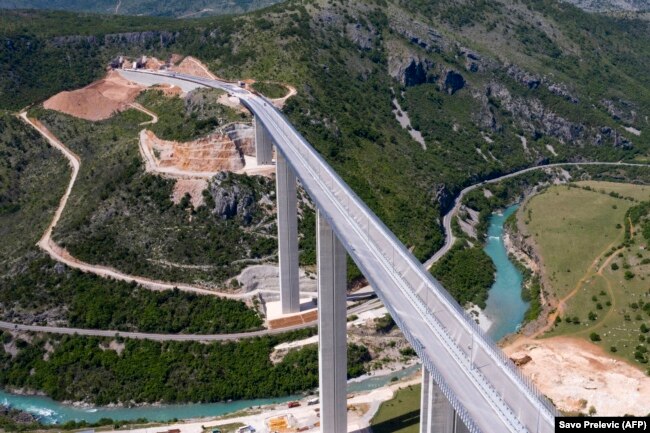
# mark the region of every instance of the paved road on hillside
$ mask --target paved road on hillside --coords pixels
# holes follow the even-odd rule
[[[424,266],[428,269],[449,251],[453,246],[456,241],[451,225],[454,217],[457,215],[462,203],[464,196],[473,190],[486,185],[497,183],[506,179],[516,177],[534,171],[557,167],[584,166],[611,166],[634,167],[646,167],[650,168],[650,164],[640,164],[620,162],[583,162],[579,163],[555,163],[536,166],[525,169],[472,185],[462,190],[460,194],[455,199],[453,208],[443,217],[443,225],[445,236],[445,242],[442,248],[435,253],[431,258],[424,262]]]
[[[233,84],[179,74],[143,72],[130,73],[159,77],[163,80],[183,80],[223,89],[237,96],[255,115],[257,119],[267,130],[316,204],[364,273],[423,362],[471,432],[552,432],[555,411],[530,384],[442,287],[352,191],[270,102],[246,91]],[[524,171],[502,177],[507,178],[526,172]]]
[[[356,195],[278,110],[265,98],[252,94],[235,84],[173,73],[141,71],[124,71],[128,78],[138,82],[138,76],[157,77],[163,82],[183,80],[225,90],[240,99],[272,137],[278,151],[283,154],[303,186],[364,274],[420,358],[471,432],[553,432],[555,410],[484,333],[447,292],[424,268],[367,206]]]
[[[38,332],[66,335],[77,335],[101,337],[119,337],[156,341],[220,341],[237,340],[268,335],[274,335],[315,326],[317,325],[317,319],[310,322],[298,325],[276,329],[267,329],[256,331],[238,333],[222,334],[175,334],[132,332],[125,331],[62,327],[50,326],[28,325],[14,323],[10,322],[0,321],[0,329],[11,331]],[[380,306],[379,301],[370,301],[358,306],[348,309],[348,315],[358,314]]]

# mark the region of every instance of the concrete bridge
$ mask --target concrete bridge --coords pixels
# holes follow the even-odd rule
[[[555,409],[532,385],[432,276],[268,100],[231,83],[169,72],[121,71],[128,79],[149,84],[156,82],[191,82],[202,86],[222,89],[235,96],[253,113],[255,120],[257,160],[259,164],[271,164],[273,145],[276,151],[279,262],[282,311],[286,313],[299,312],[297,209],[296,185],[298,179],[317,206],[317,244],[321,431],[325,433],[342,433],[347,431],[346,385],[347,376],[346,307],[346,253],[350,255],[368,280],[422,361],[423,371],[421,433],[490,433],[523,432],[550,433],[554,431]]]

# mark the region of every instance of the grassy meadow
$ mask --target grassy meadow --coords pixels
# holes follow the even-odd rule
[[[419,432],[420,405],[421,385],[410,385],[398,391],[393,398],[383,403],[371,421],[371,425],[373,433],[415,433]]]
[[[636,224],[630,219],[628,209],[642,207],[641,202],[650,200],[650,190],[647,186],[601,182],[579,182],[579,187],[555,186],[530,200],[519,214],[529,234],[537,245],[542,257],[543,265],[552,292],[560,302],[558,318],[547,336],[568,335],[585,339],[599,345],[616,356],[624,358],[645,369],[648,361],[646,345],[650,323],[650,306],[645,306],[650,300],[650,256],[647,239],[643,238],[641,226],[648,217],[647,210]]]

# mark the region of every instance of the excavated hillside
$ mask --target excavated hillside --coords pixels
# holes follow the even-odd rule
[[[159,139],[152,131],[146,130],[141,133],[142,144],[154,155],[156,165],[160,167],[170,167],[189,172],[202,172],[237,171],[243,168],[245,164],[242,151],[228,136],[220,133],[214,133],[202,138],[188,142],[179,142]]]

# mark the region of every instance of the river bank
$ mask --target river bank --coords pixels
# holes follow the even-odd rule
[[[313,398],[313,392],[276,398],[230,401],[231,402],[166,405],[162,404],[127,407],[115,405],[101,406],[63,404],[44,396],[30,395],[19,395],[0,390],[0,405],[5,406],[31,414],[40,422],[44,424],[61,424],[71,421],[85,421],[89,423],[96,423],[102,419],[109,418],[116,421],[143,419],[154,422],[164,422],[175,419],[198,419],[221,416],[250,409],[281,404],[291,401],[306,398]],[[348,381],[348,393],[354,393],[365,392],[383,387],[393,382],[398,381],[418,373],[420,369],[419,364],[413,362],[410,366],[380,375],[376,373],[372,375],[367,375],[364,379]]]
[[[517,211],[519,205],[515,204],[508,207],[501,212],[494,213],[490,217],[486,243],[484,249],[485,253],[490,257],[496,269],[495,280],[489,291],[483,314],[493,322],[487,332],[489,336],[498,341],[510,334],[517,332],[530,305],[522,299],[522,285],[524,278],[522,273],[511,261],[504,242],[505,223],[508,218]]]

